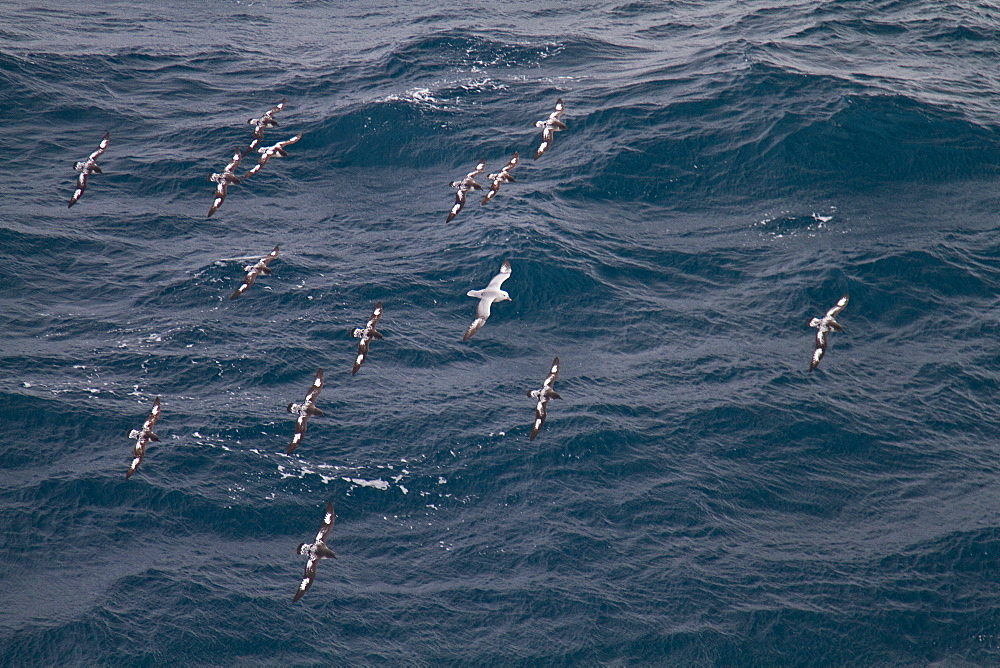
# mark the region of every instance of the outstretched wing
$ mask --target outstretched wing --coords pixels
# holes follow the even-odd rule
[[[529,440],[534,440],[544,423],[546,416],[546,407],[548,400],[547,396],[543,393],[540,393],[535,408],[535,418],[532,430],[530,435]]]
[[[86,189],[88,176],[87,171],[82,171],[78,176],[78,181],[77,186],[69,202],[69,207],[72,207],[80,198]]]
[[[835,318],[846,306],[849,300],[849,295],[845,294],[845,295],[841,297],[833,307],[827,312],[826,317],[829,318]]]
[[[328,534],[333,527],[335,519],[335,515],[332,502],[328,501],[326,507],[326,511],[322,525],[317,534],[316,541],[325,541]]]
[[[324,371],[321,367],[317,372],[312,385],[306,395],[305,400],[308,403],[314,403],[324,385]]]
[[[816,331],[815,341],[815,345],[810,366],[808,371],[812,371],[817,367],[826,351],[828,343],[827,336],[827,332],[821,327]]]
[[[449,222],[454,219],[461,210],[465,203],[466,199],[466,190],[463,188],[459,188],[456,193],[456,197],[455,201],[445,222]]]
[[[509,278],[511,274],[511,266],[509,261],[505,260],[500,268],[500,272],[492,278],[488,286],[487,290],[496,290],[500,288],[503,282]],[[488,307],[487,309],[487,316],[488,314]]]
[[[558,376],[559,370],[559,358],[555,357],[550,368],[549,374],[548,374],[543,383],[543,387],[549,388],[551,391]]]
[[[94,161],[102,155],[106,150],[109,144],[110,138],[110,132],[108,131],[104,136],[101,141],[98,147],[89,157],[89,161]]]
[[[489,316],[489,307],[487,304],[486,309],[486,316],[478,316],[469,327],[465,333],[462,340],[463,342],[468,340],[478,332],[485,324]]]
[[[304,576],[294,597],[292,602],[296,602],[303,597],[313,583],[316,577],[318,558],[310,558],[307,562],[305,567]]]
[[[150,414],[143,425],[142,430],[145,431],[152,429],[159,417],[161,409],[160,402],[160,398],[157,396],[151,408]]]

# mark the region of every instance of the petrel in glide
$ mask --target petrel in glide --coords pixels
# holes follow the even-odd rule
[[[543,129],[543,136],[542,141],[533,158],[538,160],[549,147],[553,141],[555,132],[567,129],[567,126],[559,119],[563,112],[563,102],[560,97],[556,103],[554,112],[553,110],[547,119],[536,121],[535,126]]]
[[[285,149],[285,147],[300,140],[302,134],[298,134],[288,140],[280,141],[270,146],[258,148],[258,151],[261,155],[257,164],[246,173],[243,178],[251,176],[257,173],[272,157],[287,157],[288,153]]]
[[[294,434],[287,451],[290,456],[298,446],[306,431],[308,419],[314,416],[323,417],[324,413],[314,405],[324,383],[324,371],[321,367],[317,372],[315,378],[302,403],[289,403],[286,411],[297,415]]]
[[[350,331],[352,337],[360,338],[357,356],[352,371],[352,375],[356,374],[364,362],[369,351],[370,342],[373,339],[383,340],[383,335],[375,329],[383,312],[382,301],[378,301],[369,320],[367,322],[364,328],[354,328]]]
[[[454,219],[461,210],[465,203],[467,194],[471,190],[482,190],[482,185],[475,181],[475,177],[484,171],[485,167],[485,162],[480,160],[475,169],[471,172],[462,180],[450,182],[450,186],[457,189],[455,201],[445,222],[449,222]]]
[[[235,299],[243,294],[252,286],[259,275],[269,275],[273,272],[267,265],[278,256],[279,250],[277,244],[271,252],[252,265],[247,265],[243,268],[247,273],[242,284],[230,295],[230,299]]]
[[[259,145],[264,136],[264,131],[269,128],[278,126],[278,122],[272,116],[284,108],[286,99],[282,98],[280,102],[262,115],[261,117],[248,119],[247,123],[254,126],[253,135],[253,140],[248,148],[246,152],[249,153],[255,150]]]
[[[96,161],[106,150],[110,140],[110,132],[106,132],[97,149],[84,161],[75,162],[74,169],[79,171],[77,182],[77,186],[67,206],[71,207],[78,201],[86,189],[89,175],[93,173],[102,174],[101,168],[97,165]]]
[[[158,396],[154,401],[149,415],[140,429],[133,429],[129,434],[129,439],[136,439],[133,454],[133,459],[126,474],[126,479],[130,478],[136,471],[144,456],[147,444],[151,441],[160,441],[159,437],[153,432],[153,427],[158,419],[160,414],[160,400]]]
[[[534,440],[543,424],[545,420],[547,411],[546,408],[547,404],[550,399],[561,399],[561,397],[554,389],[554,383],[558,376],[559,370],[559,358],[555,357],[550,368],[549,374],[546,377],[541,388],[536,390],[529,390],[526,395],[537,400],[535,410],[535,419],[529,440]]]
[[[838,314],[846,307],[849,299],[849,295],[844,295],[837,302],[822,318],[814,318],[809,321],[808,326],[817,328],[815,339],[815,348],[813,353],[809,371],[813,371],[818,365],[825,353],[828,345],[828,334],[832,331],[842,332],[843,328],[835,319]]]
[[[500,172],[486,175],[492,182],[490,189],[480,204],[485,204],[495,196],[504,182],[514,182],[514,178],[510,173],[514,167],[518,164],[520,154],[516,151],[510,161],[502,168]]]
[[[297,554],[309,556],[305,566],[303,579],[292,601],[297,601],[304,596],[315,580],[319,560],[326,558],[337,558],[335,553],[325,545],[325,541],[334,524],[335,518],[333,503],[328,501],[322,526],[319,530],[313,543],[301,543],[297,548]]]
[[[243,154],[238,148],[222,173],[213,173],[209,179],[216,184],[216,195],[208,213],[208,217],[212,216],[222,204],[225,199],[229,185],[236,183],[241,183],[241,179],[234,174],[234,171],[240,163],[243,157]]]
[[[486,288],[479,290],[471,290],[467,292],[467,296],[479,299],[477,307],[476,318],[466,331],[462,340],[467,341],[483,327],[491,313],[492,303],[511,300],[510,295],[499,287],[511,276],[511,264],[505,259],[498,274],[494,276]]]

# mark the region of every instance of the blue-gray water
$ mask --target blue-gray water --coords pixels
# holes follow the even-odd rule
[[[311,2],[14,3],[0,20],[0,314],[0,661],[5,665],[916,665],[1000,663],[1000,418],[998,391],[1000,11],[981,1],[704,1],[464,4]],[[302,132],[304,138],[230,195],[211,219],[212,174],[251,136],[247,122],[284,97],[288,100],[265,144]],[[489,206],[475,198],[447,225],[456,180],[483,158],[497,170],[516,149],[523,163]],[[505,258],[514,266],[505,301],[471,342],[459,342],[476,306],[464,293],[484,286]],[[316,535],[327,499],[339,516],[315,586],[293,605],[304,562],[294,547]],[[302,398],[318,366],[328,370],[320,408],[295,456],[284,455],[293,427],[284,405]],[[852,297],[819,370],[807,372],[814,332],[805,325],[847,292]],[[524,391],[539,387],[553,355],[561,358],[560,394],[538,439],[528,442],[534,406]],[[364,323],[377,299],[384,303],[383,333],[357,377],[349,375],[357,343],[346,332]],[[157,395],[164,410],[140,472],[126,482],[131,440]],[[241,300],[226,299],[243,277],[242,263],[218,260],[265,253],[278,243],[283,254]],[[110,130],[112,142],[80,203],[67,209],[77,162]],[[567,129],[536,162],[537,128],[562,96]]]

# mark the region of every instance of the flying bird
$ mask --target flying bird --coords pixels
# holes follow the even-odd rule
[[[352,375],[356,374],[364,362],[368,353],[371,340],[374,339],[383,340],[383,335],[375,329],[383,312],[382,301],[378,301],[369,320],[367,322],[364,328],[354,328],[350,331],[352,337],[360,338],[357,356],[352,371]]]
[[[455,202],[452,207],[446,221],[449,222],[454,219],[461,210],[465,203],[467,194],[471,190],[481,190],[483,186],[475,181],[475,177],[484,171],[485,167],[485,162],[480,160],[475,169],[471,172],[462,180],[450,182],[450,186],[457,189]]]
[[[129,439],[136,439],[133,452],[133,459],[126,474],[126,479],[130,478],[136,471],[144,456],[147,444],[151,441],[159,441],[160,439],[153,431],[153,427],[158,419],[161,411],[160,404],[160,399],[158,396],[154,401],[149,415],[140,429],[133,429],[129,434]]]
[[[519,153],[516,151],[510,161],[503,167],[499,173],[493,173],[486,175],[492,182],[490,189],[480,204],[484,205],[495,196],[504,182],[514,182],[514,178],[510,173],[519,161]]]
[[[812,318],[808,324],[809,327],[816,327],[815,344],[809,371],[813,371],[818,365],[825,353],[828,345],[828,334],[832,331],[842,332],[843,328],[835,319],[848,303],[849,295],[844,295],[837,302],[822,318]]]
[[[264,131],[269,128],[278,126],[278,122],[272,116],[284,108],[286,99],[282,97],[282,100],[259,118],[250,118],[246,122],[254,126],[253,133],[253,140],[247,150],[247,153],[253,152],[259,145],[264,136]]]
[[[322,526],[319,530],[313,543],[301,543],[297,548],[297,554],[309,556],[304,571],[304,577],[292,601],[297,601],[304,596],[315,580],[319,560],[326,558],[337,558],[336,554],[326,546],[325,541],[334,524],[335,518],[333,503],[328,501]]]
[[[561,399],[561,397],[554,389],[554,383],[558,376],[559,370],[559,360],[556,356],[553,361],[548,374],[544,380],[541,388],[536,390],[529,390],[526,395],[537,400],[535,410],[535,419],[529,440],[534,440],[543,424],[545,420],[547,411],[546,407],[549,399]]]
[[[494,302],[511,301],[509,294],[500,288],[503,282],[511,276],[511,264],[505,259],[500,269],[500,273],[494,276],[486,288],[479,290],[471,290],[467,292],[467,296],[479,299],[477,309],[476,318],[465,333],[462,340],[466,341],[479,331],[486,322],[491,313],[491,307]]]
[[[306,431],[309,417],[317,416],[321,417],[325,414],[314,405],[324,383],[324,371],[321,367],[317,372],[315,378],[302,403],[289,403],[286,411],[297,415],[294,434],[287,451],[288,456],[292,454],[298,446]]]
[[[67,206],[71,207],[78,201],[86,189],[89,175],[93,173],[102,174],[101,168],[97,165],[96,161],[106,150],[110,140],[110,132],[106,132],[97,149],[84,161],[75,162],[74,169],[80,172],[77,181],[77,186]]]
[[[566,130],[567,126],[560,119],[564,109],[562,99],[558,98],[554,110],[547,119],[536,121],[535,126],[543,129],[543,136],[542,141],[534,156],[534,159],[539,159],[552,143],[556,131]]]
[[[300,140],[302,135],[299,134],[287,140],[278,142],[271,146],[262,147],[257,150],[261,155],[257,164],[246,173],[243,178],[251,176],[257,173],[273,157],[287,157],[288,153],[285,149],[285,147]]]
[[[225,199],[229,185],[236,183],[241,183],[241,179],[235,176],[234,171],[236,169],[243,157],[243,154],[238,148],[222,173],[213,173],[209,179],[216,184],[216,194],[207,216],[211,217],[222,204]]]
[[[279,246],[276,245],[272,251],[252,265],[247,265],[243,268],[247,273],[242,284],[230,295],[230,299],[235,299],[243,294],[252,286],[259,275],[269,275],[273,272],[267,265],[278,256],[279,250]]]

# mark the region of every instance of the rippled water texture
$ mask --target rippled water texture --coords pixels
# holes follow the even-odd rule
[[[1000,661],[998,383],[1000,12],[985,2],[703,1],[388,5],[282,0],[271,3],[9,3],[0,22],[0,147],[6,167],[0,193],[0,597],[0,662],[4,665],[995,665]],[[288,102],[264,143],[304,135],[206,217],[215,187],[208,180],[251,135],[247,123],[284,97]],[[444,222],[455,194],[449,185],[484,159],[492,172],[518,151],[522,162],[489,205],[474,193],[455,221]],[[338,515],[328,542],[340,558],[321,562],[315,586],[293,606],[304,563],[295,546],[314,537],[329,499]],[[510,296],[469,343],[459,341],[476,310],[466,291],[484,287],[507,258]],[[284,406],[302,399],[318,367],[327,371],[320,407],[295,455],[285,455],[294,424]],[[807,372],[815,333],[806,323],[851,294],[819,369]],[[80,202],[67,209],[77,162],[108,132],[113,140]],[[529,442],[535,390],[557,354],[563,366],[542,432]],[[132,440],[157,395],[164,409],[138,474],[125,480]],[[357,342],[347,331],[363,325],[379,299],[386,310],[364,367],[351,377]],[[282,253],[243,298],[229,300],[251,258],[278,245]],[[537,162],[538,128],[561,96],[568,128]]]

